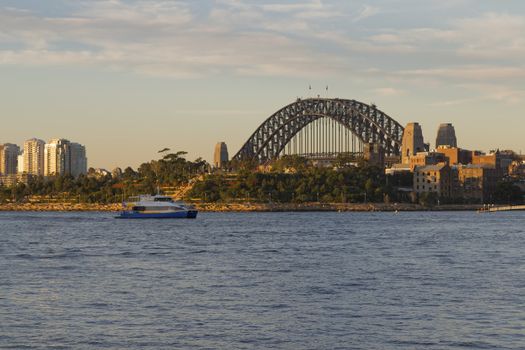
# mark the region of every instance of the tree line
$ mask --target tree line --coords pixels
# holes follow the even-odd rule
[[[129,166],[123,171],[103,175],[97,174],[92,168],[87,174],[75,178],[67,175],[47,178],[41,177],[31,178],[27,184],[19,184],[10,188],[0,187],[0,202],[33,200],[90,203],[115,203],[139,194],[156,194],[158,187],[176,187],[192,182],[192,187],[184,199],[209,202],[241,202],[245,201],[291,203],[320,202],[343,203],[383,202],[409,202],[415,200],[406,192],[399,191],[398,187],[411,188],[413,179],[411,174],[396,176],[387,176],[382,168],[367,164],[364,160],[341,154],[333,163],[331,167],[321,167],[313,166],[310,160],[297,156],[284,156],[262,167],[253,161],[230,163],[226,170],[216,170],[211,172],[208,164],[200,158],[192,161],[185,160],[186,152],[169,153],[160,159],[141,164],[136,171]],[[493,203],[515,203],[522,201],[522,194],[519,188],[509,182],[502,181],[498,184]],[[452,200],[444,198],[438,198],[435,193],[421,195],[418,201],[424,205],[431,206],[440,203],[466,203],[462,198]]]
[[[121,172],[103,175],[98,174],[92,169],[86,174],[75,178],[70,175],[64,175],[49,177],[31,177],[27,184],[21,183],[11,187],[0,186],[0,202],[13,201],[21,202],[30,198],[37,201],[39,196],[47,201],[52,200],[87,203],[110,203],[119,202],[128,197],[140,194],[155,194],[158,186],[177,186],[187,182],[198,174],[204,173],[208,169],[208,164],[200,158],[192,162],[185,159],[186,152],[169,153],[160,159],[141,164],[136,171],[129,166]]]

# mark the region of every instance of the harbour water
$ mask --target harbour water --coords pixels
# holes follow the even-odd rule
[[[0,213],[0,349],[15,349],[524,349],[525,342],[525,212],[478,214],[471,212],[397,213],[200,213],[197,220],[115,220],[112,213],[12,213]]]

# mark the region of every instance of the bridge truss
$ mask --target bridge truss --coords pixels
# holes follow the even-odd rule
[[[275,113],[259,126],[233,158],[235,160],[256,160],[263,162],[274,159],[287,154],[296,154],[311,158],[332,158],[342,153],[361,154],[366,143],[380,144],[386,155],[400,155],[403,128],[399,123],[372,105],[368,105],[354,100],[317,98],[300,99],[284,107]]]

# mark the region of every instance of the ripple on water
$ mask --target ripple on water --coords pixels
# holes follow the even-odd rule
[[[466,213],[254,213],[203,213],[195,221],[138,221],[114,220],[109,213],[0,213],[0,348],[27,349],[95,348],[156,349],[183,348],[204,349],[522,349],[525,336],[522,331],[525,311],[523,213],[481,215]]]

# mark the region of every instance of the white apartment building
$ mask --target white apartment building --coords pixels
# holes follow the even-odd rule
[[[77,143],[73,143],[65,139],[53,139],[48,143],[44,145],[44,176],[63,175],[69,174],[76,177],[78,175],[87,173],[87,164],[86,151],[84,146]]]
[[[33,175],[42,176],[44,175],[45,157],[45,142],[42,140],[33,138],[24,142],[23,160],[21,163],[19,159],[19,173],[25,172],[25,173]]]
[[[52,139],[49,143],[45,144],[44,151],[44,175],[46,176],[63,175],[69,172],[69,162],[67,161],[69,148],[69,141],[64,139]]]

